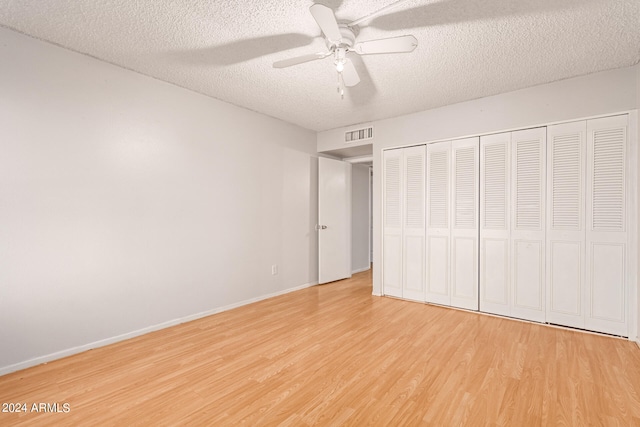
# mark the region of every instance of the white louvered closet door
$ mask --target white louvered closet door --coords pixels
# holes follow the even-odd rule
[[[587,227],[586,240],[587,268],[586,277],[587,287],[585,328],[591,330],[627,336],[626,268],[627,250],[626,193],[627,115],[587,121]]]
[[[449,207],[450,199],[451,142],[441,142],[427,145],[427,226],[426,231],[427,251],[426,301],[439,304],[451,305],[451,298],[449,282],[450,262],[450,211]]]
[[[403,184],[404,188],[403,215],[403,282],[402,297],[406,299],[425,301],[425,163],[426,151],[425,146],[417,146],[403,149]]]
[[[480,297],[479,301],[480,311],[510,316],[510,239],[509,206],[510,157],[511,133],[494,134],[480,137]]]
[[[402,244],[403,192],[402,180],[403,170],[403,153],[401,149],[383,151],[383,263],[382,267],[383,273],[383,294],[402,298],[402,255],[403,249]]]
[[[451,146],[452,163],[451,234],[451,270],[450,274],[451,292],[451,306],[474,310],[478,310],[478,243],[479,165],[479,137],[460,140],[452,141]]]
[[[551,126],[547,128],[547,218],[546,322],[585,329],[585,299],[586,295],[585,282],[585,240],[586,236],[585,225],[586,135],[586,121]]]
[[[545,321],[545,202],[546,162],[546,128],[536,128],[511,133],[512,166],[511,185],[511,234],[510,238],[511,248],[511,316],[541,322]]]

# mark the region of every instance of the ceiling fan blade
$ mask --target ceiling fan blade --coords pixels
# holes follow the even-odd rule
[[[330,52],[322,52],[320,53],[310,54],[296,57],[274,62],[273,64],[273,68],[284,68],[296,65],[315,60],[324,58],[332,54]]]
[[[361,55],[391,53],[404,53],[413,51],[417,47],[418,43],[417,39],[412,35],[406,35],[397,37],[367,41],[356,43],[352,50]]]
[[[333,10],[326,6],[321,4],[315,4],[310,7],[310,11],[315,20],[325,36],[330,42],[337,44],[342,40],[342,36],[334,14]]]
[[[382,8],[366,16],[351,22],[348,26],[354,26],[358,25],[363,22],[370,20],[382,14],[384,14],[393,8],[397,7],[409,0],[399,0],[391,4]]]
[[[342,72],[342,76],[345,86],[350,87],[356,86],[360,82],[360,78],[351,60],[347,58],[345,61],[344,68]]]

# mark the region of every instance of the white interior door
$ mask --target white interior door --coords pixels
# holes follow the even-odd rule
[[[403,275],[402,297],[406,299],[425,301],[425,163],[426,151],[424,146],[417,146],[403,149],[403,204],[402,229],[403,251],[402,255]]]
[[[451,141],[427,144],[427,227],[426,231],[427,245],[427,254],[426,301],[439,304],[451,305],[450,284],[450,211],[449,207],[450,201]]]
[[[511,257],[512,261],[511,272],[511,316],[541,322],[545,322],[545,218],[546,148],[546,128],[535,128],[514,132],[511,136],[512,159],[511,198],[512,217],[511,226]]]
[[[480,307],[482,311],[541,322],[545,322],[545,212],[546,128],[538,128],[486,136],[481,138],[481,226]]]
[[[552,126],[548,128],[549,147],[548,160],[549,176],[547,250],[548,269],[547,276],[547,322],[625,336],[628,332],[626,286],[628,239],[626,214],[627,182],[627,116],[617,116]]]
[[[474,310],[478,309],[478,232],[479,158],[479,137],[452,141],[451,146],[452,159],[451,236],[451,274],[451,306]]]
[[[586,271],[585,256],[585,207],[586,121],[577,122],[548,126],[547,131],[548,146],[547,153],[547,260],[546,322],[581,328],[585,328],[585,275]]]
[[[319,236],[319,283],[325,283],[351,277],[351,163],[320,157],[319,162],[319,210],[318,214],[319,222],[317,227]]]
[[[510,303],[510,225],[509,211],[510,187],[510,163],[511,133],[505,133],[480,137],[481,160],[480,175],[480,284],[480,311],[503,315],[511,316]]]
[[[383,294],[402,298],[402,245],[403,189],[402,183],[403,165],[403,154],[402,149],[383,151],[383,263],[382,267],[383,279]]]
[[[626,195],[627,115],[590,120],[587,123],[587,201],[587,219],[586,250],[587,264],[586,281],[587,287],[585,328],[592,330],[626,336],[628,334],[627,325],[626,270],[627,250]]]

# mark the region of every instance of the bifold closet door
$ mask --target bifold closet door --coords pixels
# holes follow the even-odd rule
[[[425,297],[425,173],[425,161],[426,153],[425,146],[417,146],[403,149],[403,214],[402,218],[403,234],[403,245],[402,264],[403,268],[402,297],[410,300],[424,301]]]
[[[478,213],[479,195],[479,137],[452,141],[451,146],[452,161],[451,234],[451,273],[450,277],[451,287],[451,305],[455,307],[478,310],[478,229],[479,217]]]
[[[580,328],[585,328],[584,308],[586,303],[585,280],[586,269],[585,264],[586,238],[585,223],[586,137],[586,121],[549,126],[547,130],[548,145],[547,154],[547,168],[548,172],[547,189],[547,277],[546,322]]]
[[[426,301],[439,304],[450,305],[451,301],[449,277],[450,271],[450,217],[449,219],[451,156],[451,141],[427,144],[427,227],[426,231],[427,247],[427,278]]]
[[[626,175],[627,115],[557,125],[548,127],[549,148],[548,153],[548,202],[547,257],[548,261],[547,284],[547,322],[624,336],[628,334],[626,287],[627,228],[626,213]]]
[[[383,267],[383,294],[402,298],[402,231],[403,203],[404,197],[402,185],[403,163],[403,153],[401,149],[383,151]]]
[[[536,128],[512,132],[512,170],[511,181],[512,185],[511,198],[511,250],[512,266],[511,277],[512,281],[511,316],[541,322],[545,321],[545,220],[546,146],[546,128]]]
[[[480,311],[543,322],[545,318],[545,169],[546,128],[536,128],[527,130],[486,136],[481,138],[481,222]]]
[[[424,301],[425,293],[425,146],[383,151],[383,191],[384,205],[383,222],[384,226],[383,243],[383,294],[413,300]]]
[[[480,311],[507,316],[511,315],[510,304],[510,221],[509,210],[510,188],[510,163],[511,133],[494,134],[480,137],[480,295]]]
[[[587,147],[586,238],[586,298],[585,329],[625,336],[628,336],[626,287],[627,231],[626,187],[627,135],[628,117],[625,115],[591,120],[587,120]]]
[[[479,137],[427,145],[427,284],[426,301],[434,303],[476,310],[478,309],[478,269],[478,211]]]

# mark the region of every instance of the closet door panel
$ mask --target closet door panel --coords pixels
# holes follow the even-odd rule
[[[628,332],[627,328],[626,291],[626,258],[627,254],[626,199],[627,115],[587,121],[587,231],[586,235],[588,268],[587,269],[587,302],[585,323],[586,329],[626,336]]]
[[[451,306],[475,310],[478,310],[477,289],[477,238],[456,237],[452,236],[452,256],[451,277],[452,289]]]
[[[513,132],[511,136],[512,163],[511,186],[511,258],[512,304],[511,315],[518,318],[542,322],[545,322],[545,226],[544,222],[545,218],[546,146],[546,127]]]
[[[403,298],[420,301],[424,301],[424,292],[425,272],[424,265],[425,253],[424,249],[425,245],[424,236],[407,235],[404,239],[404,269]]]
[[[485,284],[481,291],[480,307],[481,311],[498,314],[510,315],[509,304],[509,243],[508,239],[498,239],[482,238],[481,263],[481,283]]]
[[[428,236],[428,267],[427,288],[426,301],[446,305],[450,305],[450,298],[448,285],[449,279],[449,236]]]
[[[513,266],[514,278],[513,282],[514,286],[513,293],[514,297],[513,302],[514,309],[513,313],[515,317],[520,317],[515,314],[516,310],[534,310],[544,315],[543,293],[544,277],[541,268],[543,264],[543,248],[541,242],[537,242],[529,240],[515,240],[512,245],[513,249]],[[530,320],[544,321],[544,316],[531,316],[537,318]]]
[[[510,316],[510,240],[509,207],[510,153],[511,133],[484,136],[480,138],[480,302],[480,310],[485,312]]]
[[[585,266],[584,259],[584,245],[579,242],[556,240],[549,240],[547,247],[548,255],[547,310],[547,322],[556,324],[584,328],[584,320],[583,303]]]
[[[427,237],[427,282],[426,301],[439,304],[450,305],[451,301],[449,277],[450,265],[450,177],[451,163],[451,142],[442,142],[427,145],[427,227],[426,231]]]
[[[404,176],[403,229],[403,298],[420,301],[424,301],[425,297],[425,187],[425,168],[426,152],[425,145],[403,149]]]
[[[590,320],[597,320],[624,323],[625,319],[625,299],[624,295],[625,245],[621,243],[604,243],[600,242],[590,244],[590,284],[588,297],[590,301]]]
[[[451,146],[452,161],[451,234],[451,306],[475,310],[478,310],[478,261],[479,185],[479,137],[452,141]]]
[[[387,150],[383,152],[383,266],[383,294],[402,298],[402,269],[403,260],[402,256],[403,248],[402,242],[403,194],[402,181],[403,173],[403,152],[399,150]]]
[[[398,297],[402,297],[402,277],[401,264],[402,242],[401,236],[397,235],[388,234],[384,236],[384,251],[383,274],[383,283],[384,295],[388,295]]]
[[[549,126],[547,130],[547,230],[546,321],[551,323],[580,328],[585,328],[585,276],[586,272],[585,253],[585,214],[586,146],[586,121]]]

